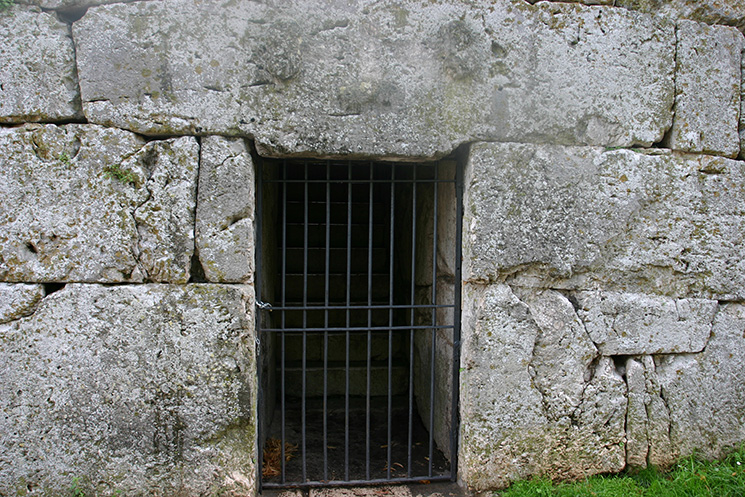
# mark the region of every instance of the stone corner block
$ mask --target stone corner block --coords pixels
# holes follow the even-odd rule
[[[44,298],[32,315],[0,326],[0,409],[5,414],[0,417],[0,494],[15,495],[16,484],[45,489],[48,495],[68,494],[73,477],[80,476],[80,486],[90,495],[206,495],[220,488],[253,494],[256,490],[256,386],[251,287],[216,285],[122,285],[70,284]]]
[[[209,136],[202,139],[196,219],[196,248],[206,280],[213,282],[229,282],[248,283],[253,281],[254,251],[254,165],[244,140]]]
[[[724,26],[712,26],[689,20],[680,20],[677,25],[677,41],[676,94],[673,124],[666,141],[668,148],[684,151],[736,157],[740,150],[738,129],[739,125],[742,52],[744,41],[743,34],[734,27]]]
[[[472,490],[481,491],[506,487],[513,481],[539,475],[559,479],[571,479],[598,473],[620,471],[625,466],[624,441],[624,418],[626,410],[626,385],[609,357],[596,357],[597,352],[587,337],[568,299],[557,292],[549,291],[519,298],[507,284],[468,284],[465,288],[463,318],[464,339],[461,360],[461,414],[460,477]],[[562,364],[561,369],[550,368],[551,364]]]
[[[38,9],[20,5],[13,5],[8,12],[0,12],[0,92],[0,123],[71,120],[83,117],[76,73],[75,53],[69,27],[58,20],[53,12],[43,12]]]
[[[0,281],[17,282],[187,282],[194,245],[193,231],[199,149],[195,138],[187,137],[147,142],[127,131],[92,125],[29,125],[0,131],[0,143],[5,152],[0,161],[4,177],[0,185]]]

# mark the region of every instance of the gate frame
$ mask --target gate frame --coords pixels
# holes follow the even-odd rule
[[[270,489],[340,487],[411,483],[428,483],[432,481],[457,481],[458,473],[458,446],[460,427],[460,414],[459,410],[460,388],[461,319],[462,303],[462,256],[463,188],[464,158],[467,154],[460,150],[447,157],[455,162],[455,195],[456,223],[454,268],[453,329],[453,349],[451,379],[452,383],[451,396],[451,414],[449,435],[450,449],[450,470],[447,474],[428,477],[424,480],[421,476],[416,477],[350,480],[314,481],[279,483],[263,481],[263,425],[264,391],[263,384],[264,368],[261,362],[262,334],[265,330],[262,326],[262,311],[271,311],[271,304],[263,300],[262,285],[264,256],[262,247],[264,234],[264,161],[283,161],[282,166],[286,167],[287,161],[324,161],[328,163],[347,162],[352,168],[355,163],[368,162],[372,170],[373,163],[384,163],[418,165],[426,162],[403,162],[379,160],[363,160],[300,158],[276,158],[256,156],[254,161],[255,165],[256,198],[254,251],[255,263],[254,279],[255,295],[255,332],[257,383],[258,387],[256,421],[256,472],[257,490]],[[429,429],[431,434],[435,428],[431,422]],[[284,447],[282,447],[282,458],[284,461]],[[434,410],[433,400],[430,410]],[[432,161],[435,165],[441,161]],[[434,378],[429,380],[433,384]],[[433,264],[436,268],[436,259]],[[431,284],[436,285],[436,280]]]

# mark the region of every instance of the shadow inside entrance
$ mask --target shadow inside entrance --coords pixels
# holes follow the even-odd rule
[[[309,400],[306,405],[305,428],[305,456],[303,457],[302,405],[298,399],[288,402],[285,409],[285,435],[286,453],[293,453],[285,465],[285,476],[283,482],[280,467],[274,468],[279,474],[270,475],[265,469],[263,480],[267,483],[281,483],[291,486],[311,482],[355,482],[394,479],[428,480],[449,475],[450,463],[432,441],[414,405],[410,417],[407,397],[392,397],[389,423],[388,398],[372,397],[368,417],[365,398],[351,397],[347,416],[344,398],[329,398],[326,410],[326,436],[324,441],[324,411],[321,401]],[[268,439],[281,440],[281,411],[278,404],[273,417]],[[390,445],[388,436],[390,424]]]

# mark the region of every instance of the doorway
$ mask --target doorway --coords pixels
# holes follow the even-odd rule
[[[456,477],[460,294],[461,177],[456,159],[419,163],[263,159],[259,169],[257,268],[260,397],[259,418],[262,488],[301,487],[448,480]]]

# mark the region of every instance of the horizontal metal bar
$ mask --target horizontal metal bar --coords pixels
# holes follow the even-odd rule
[[[449,474],[427,477],[429,476],[383,479],[358,480],[322,481],[309,481],[301,483],[283,483],[263,482],[263,488],[303,488],[341,486],[362,486],[386,484],[409,483],[421,483],[443,481],[452,481],[453,477]]]
[[[351,305],[350,306],[340,305],[336,306],[332,305],[327,306],[323,305],[315,306],[312,305],[308,306],[299,305],[301,306],[272,306],[271,311],[294,311],[311,310],[315,311],[334,310],[344,310],[348,309],[355,310],[364,310],[368,309],[377,310],[400,309],[425,309],[448,308],[454,308],[455,304],[437,304],[393,305]]]
[[[445,179],[428,179],[398,179],[394,180],[386,179],[374,180],[364,179],[358,180],[336,179],[327,180],[325,179],[314,180],[292,179],[283,179],[265,180],[264,183],[327,183],[350,184],[358,184],[383,183],[387,184],[396,183],[410,184],[415,183],[422,184],[445,183],[455,184],[455,180]]]
[[[409,326],[403,325],[405,326],[355,327],[314,327],[278,328],[262,328],[262,331],[271,332],[321,332],[325,331],[334,332],[346,332],[344,331],[357,332],[399,330],[406,330],[453,329],[455,325],[419,325]]]

